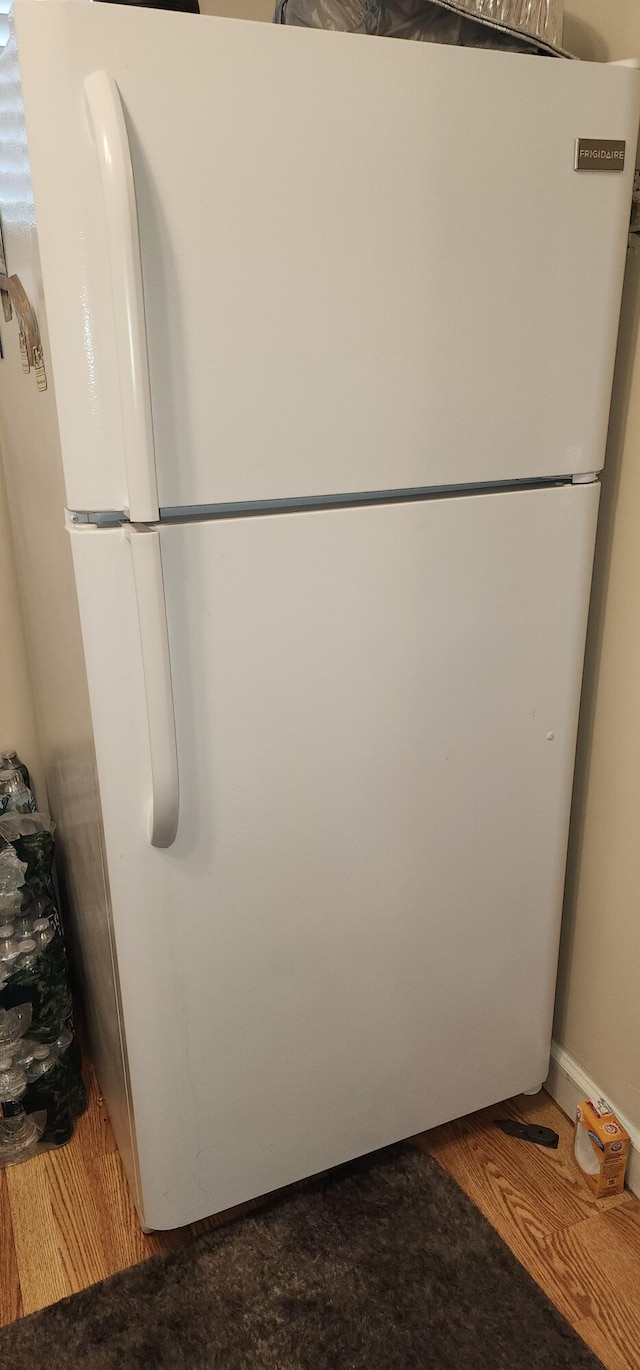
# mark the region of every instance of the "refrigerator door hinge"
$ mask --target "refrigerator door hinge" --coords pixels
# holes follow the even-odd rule
[[[125,511],[108,510],[92,511],[72,511],[65,508],[65,524],[68,529],[111,527],[129,522]]]
[[[597,482],[598,478],[598,472],[587,472],[572,475],[572,484],[577,485],[593,483]]]

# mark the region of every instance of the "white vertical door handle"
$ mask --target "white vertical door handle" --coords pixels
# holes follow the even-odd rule
[[[106,224],[124,437],[124,452],[128,489],[128,513],[132,522],[154,522],[159,515],[140,242],[135,187],[130,148],[120,94],[115,80],[104,71],[96,71],[85,79],[84,88],[90,129],[97,153]]]
[[[151,770],[151,805],[149,835],[152,846],[164,848],[171,846],[175,840],[179,817],[179,779],[174,705],[160,538],[159,531],[151,528],[127,527],[127,534],[132,553],[146,700]]]

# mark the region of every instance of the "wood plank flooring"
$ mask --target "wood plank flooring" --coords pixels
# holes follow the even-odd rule
[[[471,1197],[531,1274],[610,1370],[640,1370],[640,1201],[629,1193],[607,1200],[594,1200],[572,1164],[572,1125],[545,1093],[531,1098],[521,1097],[424,1134],[413,1140],[433,1155]],[[89,1109],[70,1144],[0,1173],[0,1326],[159,1252],[170,1250],[231,1217],[230,1213],[169,1233],[142,1234],[137,1223],[111,1129],[92,1076]],[[560,1132],[561,1143],[557,1153],[506,1136],[492,1124],[501,1115],[541,1122]],[[233,1211],[233,1215],[257,1208],[260,1199]]]
[[[640,1201],[629,1192],[599,1201],[593,1197],[572,1163],[573,1125],[544,1092],[530,1098],[522,1096],[427,1133],[416,1140],[442,1164],[470,1196],[544,1291],[601,1359],[607,1370],[640,1370]],[[508,1137],[493,1126],[494,1118],[513,1117],[553,1127],[561,1136],[557,1152]]]

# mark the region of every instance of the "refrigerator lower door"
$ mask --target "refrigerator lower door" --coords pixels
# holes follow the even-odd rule
[[[150,757],[132,542],[155,534],[118,529],[76,531],[72,540],[91,697],[145,1225],[160,1228],[180,1225],[540,1083],[547,1071],[580,683],[599,486],[583,485],[171,525],[160,529],[180,775],[180,814],[176,841],[164,850],[149,844]]]
[[[538,60],[523,55],[173,13],[135,6],[19,0],[16,25],[69,508],[76,510],[129,509],[134,522],[152,519],[136,498],[152,481],[144,382],[148,362],[139,309],[143,285],[159,505],[163,508],[510,480],[596,471],[604,455],[637,140],[640,76],[627,66]],[[625,169],[609,175],[574,170],[576,138],[627,141]],[[0,58],[0,90],[7,69],[7,100],[19,110],[15,65]]]

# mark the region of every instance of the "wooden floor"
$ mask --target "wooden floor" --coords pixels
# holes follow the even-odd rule
[[[416,1142],[432,1154],[469,1194],[532,1275],[599,1356],[607,1370],[640,1370],[640,1202],[629,1193],[600,1202],[593,1199],[572,1164],[572,1125],[545,1094],[511,1101],[422,1135]],[[93,1081],[90,1106],[70,1144],[0,1173],[0,1325],[22,1316],[160,1251],[171,1250],[222,1219],[210,1220],[173,1232],[145,1236],[139,1231],[112,1134]],[[560,1131],[561,1143],[557,1153],[504,1135],[491,1124],[500,1115],[539,1121]],[[234,1213],[258,1207],[260,1200]],[[521,1360],[528,1361],[525,1343]]]

